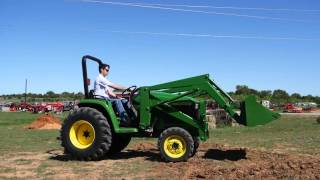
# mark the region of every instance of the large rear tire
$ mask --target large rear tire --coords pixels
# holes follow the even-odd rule
[[[109,150],[111,145],[112,139],[112,134],[109,123],[106,118],[102,113],[95,109],[87,107],[83,107],[78,109],[71,113],[64,122],[61,129],[61,144],[64,148],[66,153],[80,160],[98,160],[104,157]]]
[[[186,161],[191,157],[192,153],[194,150],[194,142],[192,137],[189,132],[182,128],[178,127],[172,127],[165,130],[161,133],[159,138],[158,145],[160,152],[161,158],[164,160],[168,162],[177,162]]]
[[[108,155],[112,155],[116,154],[120,152],[127,147],[131,140],[131,136],[127,135],[128,134],[123,135],[115,134],[112,138],[112,143],[108,153],[106,154]]]

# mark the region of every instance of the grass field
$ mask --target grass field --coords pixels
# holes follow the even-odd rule
[[[85,179],[108,177],[129,179],[142,178],[146,179],[159,177],[159,173],[152,172],[160,166],[166,167],[169,165],[160,161],[156,147],[156,139],[134,139],[130,144],[126,152],[109,160],[109,159],[97,162],[85,162],[73,161],[64,156],[58,140],[59,130],[25,130],[23,127],[36,119],[39,115],[25,112],[13,113],[1,113],[0,115],[0,178],[41,178],[45,177],[58,179],[63,178],[77,178],[81,177]],[[241,127],[229,127],[211,130],[210,133],[210,138],[205,144],[195,159],[203,157],[201,153],[205,153],[207,147],[217,146],[221,145],[232,148],[250,148],[265,152],[270,152],[290,154],[295,154],[299,156],[310,156],[319,158],[320,154],[320,124],[316,122],[316,117],[308,116],[284,116],[279,120],[275,121],[267,125],[253,128]],[[235,162],[225,161],[212,161],[206,160],[205,163],[212,163],[218,166],[236,166]],[[160,173],[160,177],[167,179],[169,174],[165,173]],[[63,114],[58,117],[62,119],[68,114]],[[183,168],[178,165],[181,170],[184,175]],[[172,170],[174,173],[180,172]],[[150,170],[150,174],[145,172]]]
[[[233,146],[248,147],[264,149],[279,150],[286,151],[292,153],[300,153],[314,155],[320,155],[320,124],[316,122],[316,117],[308,116],[291,116],[284,116],[279,120],[274,121],[264,126],[257,127],[251,128],[230,128],[216,129],[211,131],[209,142],[221,144],[229,144]]]

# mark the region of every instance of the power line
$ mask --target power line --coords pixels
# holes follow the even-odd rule
[[[278,18],[263,16],[258,16],[242,14],[231,13],[227,13],[208,11],[194,10],[188,9],[174,8],[157,6],[147,5],[142,5],[134,3],[127,3],[117,2],[107,1],[89,0],[81,0],[82,2],[95,3],[107,4],[116,5],[126,6],[144,8],[157,9],[174,11],[187,12],[197,13],[208,14],[220,15],[229,16],[241,17],[250,18],[261,19],[266,20],[264,19],[275,20],[279,20],[297,22],[315,22],[313,21],[300,20],[283,18]]]
[[[309,38],[289,37],[278,37],[258,36],[251,36],[231,35],[221,35],[207,34],[203,34],[183,33],[171,33],[161,32],[157,32],[133,31],[110,31],[100,30],[96,30],[94,31],[109,32],[113,33],[130,34],[150,35],[157,36],[171,36],[190,37],[209,38],[221,38],[240,39],[247,39],[266,40],[283,40],[302,41],[320,41],[320,38]],[[87,29],[87,30],[91,31],[88,29]]]
[[[218,6],[200,5],[195,5],[177,4],[164,4],[146,3],[132,3],[135,4],[143,5],[160,6],[178,7],[195,8],[199,8],[218,9],[223,9],[242,10],[252,10],[271,11],[287,11],[306,12],[320,12],[320,10],[314,9],[296,9],[278,8],[267,8],[249,7],[244,7],[226,6]]]

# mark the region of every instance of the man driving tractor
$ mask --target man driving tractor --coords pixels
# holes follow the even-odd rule
[[[116,153],[121,152],[129,143],[132,137],[154,138],[158,138],[158,147],[162,159],[168,162],[179,162],[186,161],[191,157],[195,155],[201,141],[206,141],[209,137],[208,123],[206,120],[206,103],[207,99],[202,98],[205,96],[214,101],[239,123],[245,126],[251,127],[265,124],[279,118],[279,114],[273,112],[257,103],[255,96],[248,96],[245,100],[240,103],[240,114],[237,113],[239,105],[210,78],[208,74],[182,79],[151,86],[143,86],[139,88],[132,86],[126,89],[122,86],[114,84],[106,79],[110,66],[106,65],[100,59],[87,55],[82,57],[82,66],[84,90],[84,97],[78,104],[79,108],[68,115],[61,128],[61,144],[64,148],[65,152],[80,160],[98,160],[102,159],[107,155],[111,157]],[[87,75],[87,62],[89,59],[98,63],[100,73],[95,82],[94,91],[89,91],[90,80]],[[122,94],[127,100],[118,99],[111,88],[120,89],[125,89]],[[119,128],[119,118],[115,116],[114,111],[121,117]],[[130,118],[133,118],[134,124],[130,124]],[[132,109],[124,109],[131,105]],[[117,107],[112,108],[111,102]],[[131,128],[122,127],[127,125]]]
[[[109,101],[115,106],[116,110],[120,117],[121,121],[120,125],[123,126],[130,126],[132,122],[127,113],[127,111],[131,111],[131,106],[128,100],[123,98],[118,98],[111,88],[118,90],[126,90],[127,88],[121,85],[115,84],[111,82],[107,79],[105,78],[109,75],[110,66],[106,64],[101,64],[99,67],[99,74],[96,79],[94,85],[94,95],[100,97]]]

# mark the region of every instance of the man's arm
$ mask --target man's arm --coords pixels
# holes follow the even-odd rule
[[[111,82],[109,86],[117,90],[126,90],[127,88],[127,87],[120,85],[112,83]]]
[[[128,88],[126,87],[121,85],[115,84],[106,79],[102,80],[105,81],[103,83],[108,86],[114,89],[119,90],[125,90]]]
[[[110,96],[114,98],[116,98],[117,97],[115,93],[113,93],[113,92],[109,87],[106,93]]]

